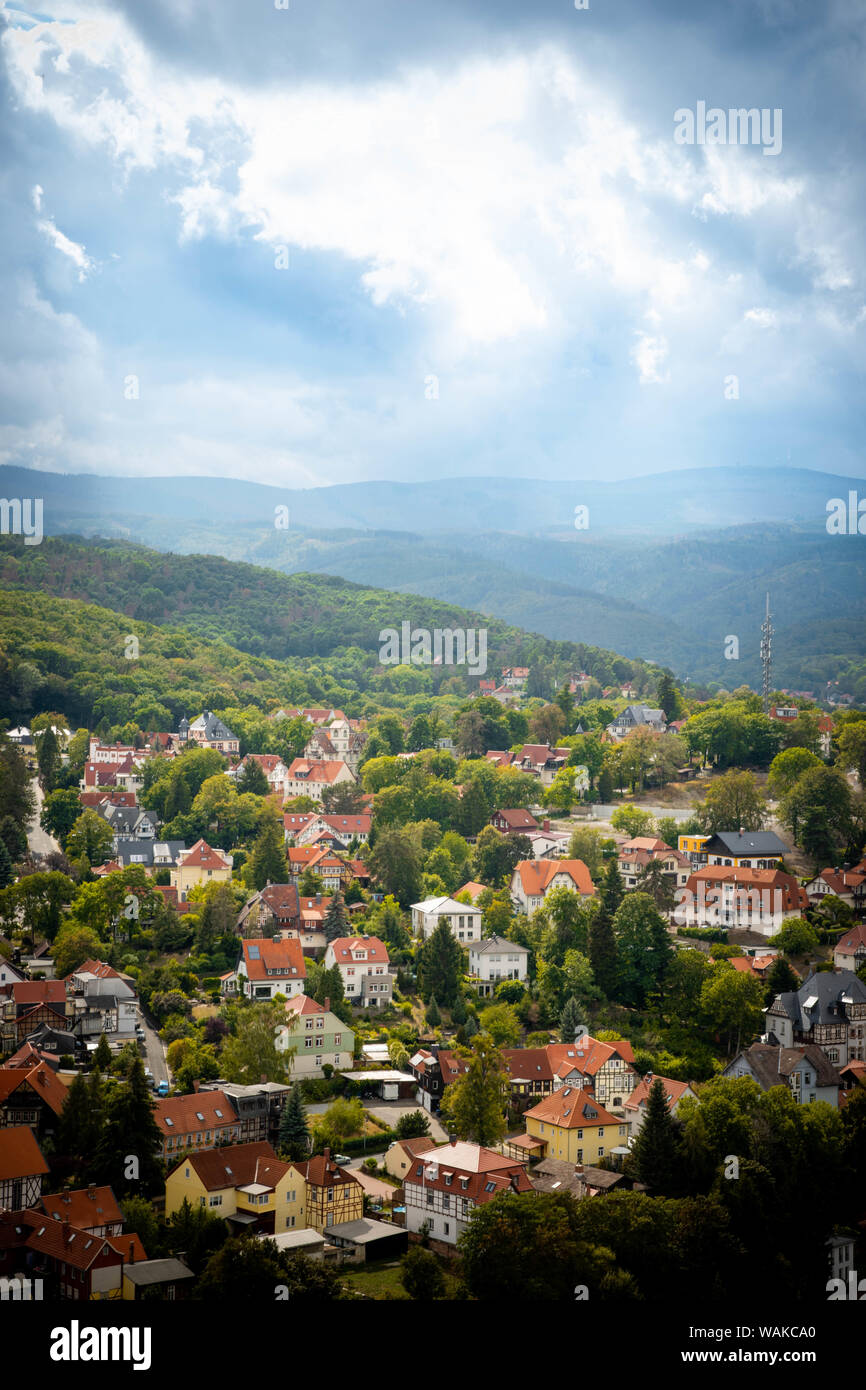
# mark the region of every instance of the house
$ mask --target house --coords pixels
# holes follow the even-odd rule
[[[313,812],[283,812],[283,818],[285,839],[287,844],[297,843],[297,838],[300,833],[315,816]]]
[[[13,985],[26,983],[26,976],[24,971],[0,954],[0,999],[11,997],[11,989]]]
[[[688,1083],[647,1073],[640,1081],[624,1102],[624,1108],[629,1127],[630,1141],[640,1132],[645,1118],[650,1089],[655,1081],[661,1081],[664,1088],[666,1104],[669,1113],[675,1116],[679,1105],[684,1097],[696,1098],[695,1094]]]
[[[844,933],[835,946],[833,954],[833,961],[836,968],[856,973],[866,960],[866,924],[860,924]]]
[[[85,1301],[120,1298],[124,1268],[148,1258],[139,1238],[134,1233],[104,1238],[51,1218],[38,1209],[0,1211],[0,1249],[4,1254],[3,1273],[15,1271],[36,1277],[46,1284],[49,1301]]]
[[[587,1162],[594,1165],[614,1148],[626,1142],[629,1128],[628,1121],[614,1116],[603,1107],[590,1091],[564,1086],[541,1100],[524,1114],[527,1138],[540,1142],[539,1157],[556,1157],[575,1164]]]
[[[418,1154],[429,1152],[431,1145],[431,1136],[426,1136],[393,1141],[385,1153],[383,1164],[387,1172],[401,1183],[415,1161]]]
[[[303,1176],[306,1184],[306,1226],[323,1232],[331,1226],[359,1220],[363,1217],[363,1189],[353,1173],[348,1169],[342,1168],[332,1160],[330,1150],[327,1146],[321,1154],[294,1165]]]
[[[834,1066],[841,1067],[854,1060],[866,1060],[866,986],[851,970],[813,973],[797,991],[779,994],[765,1011],[767,1040],[789,1048],[800,1043],[812,1043],[818,1046]]]
[[[351,1068],[354,1054],[355,1034],[330,1008],[330,1001],[321,1004],[301,993],[288,1000],[285,1005],[286,1023],[278,1028],[276,1044],[279,1051],[287,1051],[291,1046],[295,1049],[291,1069],[292,1079],[317,1076],[326,1064],[338,1071]]]
[[[794,706],[778,706],[774,704],[770,706],[768,713],[770,718],[790,722],[796,720],[800,713],[799,708]]]
[[[300,897],[300,938],[304,954],[313,956],[317,960],[323,955],[328,943],[323,928],[324,921],[332,900],[332,895],[317,894],[309,897]]]
[[[5,1052],[13,1052],[42,1022],[63,1029],[67,1028],[68,1016],[66,990],[64,982],[55,980],[29,981],[11,982],[5,995],[0,996],[0,1047]]]
[[[177,866],[170,871],[170,885],[177,890],[180,901],[186,901],[191,888],[215,882],[230,882],[233,860],[231,855],[209,846],[204,839],[199,839],[189,850],[185,850],[179,857]]]
[[[378,938],[371,936],[338,938],[328,944],[324,957],[324,965],[330,969],[336,964],[340,969],[346,1000],[355,1007],[387,1007],[391,1002],[393,991],[393,980],[389,970],[389,957],[386,947]]]
[[[495,811],[490,818],[490,824],[504,834],[527,834],[533,831],[538,831],[539,825],[536,819],[527,811],[523,809],[508,809]]]
[[[457,890],[456,898],[459,899],[462,894],[467,894],[473,904],[476,903],[481,894],[486,890],[486,886],[480,883],[470,880]]]
[[[268,884],[265,888],[253,894],[245,903],[238,916],[237,927],[242,934],[254,928],[272,934],[286,930],[297,932],[300,928],[300,901],[296,884]]]
[[[638,887],[639,875],[652,863],[657,862],[661,864],[664,876],[672,888],[683,887],[687,884],[691,869],[690,861],[686,855],[672,849],[656,837],[637,837],[620,845],[617,855],[617,866],[626,889],[632,890]]]
[[[571,754],[571,748],[553,748],[548,744],[525,744],[512,765],[538,778],[542,787],[550,787],[557,773],[566,765]]]
[[[308,844],[324,832],[334,836],[343,848],[347,848],[351,842],[366,843],[371,829],[372,817],[369,813],[357,814],[322,814],[309,814],[304,825],[299,828],[295,838],[298,845]]]
[[[466,943],[480,941],[482,933],[482,910],[472,905],[460,903],[448,896],[429,898],[411,905],[413,932],[427,941],[444,917],[456,941]]]
[[[485,755],[486,760],[492,762],[499,767],[504,767],[516,765],[518,761],[518,755],[508,750],[488,750]]]
[[[529,675],[529,667],[518,667],[508,668],[502,668],[502,684],[509,688],[514,689],[522,690],[527,682]]]
[[[168,1175],[165,1184],[165,1212],[167,1217],[179,1210],[185,1198],[194,1207],[203,1207],[223,1217],[238,1230],[251,1229],[259,1233],[275,1234],[309,1225],[305,1176],[302,1171],[303,1165],[281,1162],[269,1142],[259,1141],[187,1155]]]
[[[758,1042],[739,1052],[721,1074],[730,1078],[748,1076],[759,1084],[764,1092],[776,1086],[788,1086],[795,1099],[803,1104],[825,1101],[837,1109],[839,1104],[840,1078],[837,1068],[829,1062],[821,1048],[813,1044],[789,1048]]]
[[[226,995],[242,994],[254,1001],[272,1000],[277,993],[290,997],[303,992],[306,969],[300,942],[296,936],[276,934],[272,937],[247,938],[241,941],[241,957],[236,968],[221,977],[221,992]]]
[[[241,761],[236,770],[236,776],[240,775],[246,766],[253,763],[258,765],[266,777],[270,791],[277,794],[284,800],[287,793],[288,773],[288,768],[281,758],[275,754],[266,754],[248,753]]]
[[[440,1148],[428,1139],[428,1148],[415,1153],[413,1165],[403,1181],[407,1231],[417,1233],[425,1226],[432,1239],[449,1247],[455,1246],[461,1233],[467,1226],[473,1211],[501,1192],[530,1192],[532,1188],[522,1163],[474,1143],[453,1140]]]
[[[239,740],[223,721],[210,711],[206,710],[191,723],[183,717],[178,727],[178,738],[183,744],[191,740],[202,747],[209,748],[227,755],[239,753]]]
[[[779,866],[788,852],[788,848],[775,833],[762,831],[721,832],[705,837],[701,852],[706,855],[705,864],[757,869],[773,869]]]
[[[241,1141],[241,1123],[235,1109],[226,1095],[220,1090],[206,1091],[202,1089],[189,1095],[160,1098],[154,1102],[154,1117],[162,1137],[161,1156],[167,1161],[189,1150],[207,1150],[219,1145],[234,1145]]]
[[[288,770],[287,800],[304,794],[319,802],[325,789],[343,783],[355,783],[355,777],[346,763],[340,759],[330,760],[311,759],[301,757],[293,760]]]
[[[469,973],[477,983],[478,992],[483,997],[494,995],[497,984],[504,980],[526,980],[528,976],[528,964],[529,952],[526,947],[496,935],[492,935],[469,945]]]
[[[137,806],[118,805],[104,797],[97,808],[97,812],[109,825],[114,836],[114,847],[115,852],[124,842],[143,839],[155,840],[159,824],[154,814]]]
[[[552,861],[548,860],[519,861],[511,877],[510,892],[516,912],[528,914],[541,905],[549,892],[555,887],[562,886],[579,894],[583,900],[594,896],[595,890],[586,864],[578,859]]]
[[[120,1236],[123,1229],[123,1215],[110,1186],[97,1186],[93,1184],[85,1188],[42,1197],[39,1204],[47,1216],[62,1223],[67,1222],[76,1229],[86,1231],[95,1236]]]
[[[36,1207],[40,1203],[43,1177],[49,1173],[49,1168],[30,1127],[10,1125],[0,1129],[0,1210]]]
[[[28,1126],[39,1140],[53,1137],[68,1091],[50,1066],[41,1061],[30,1068],[0,1067],[0,1129],[7,1127]]]
[[[663,711],[640,704],[630,704],[613,719],[606,729],[608,736],[615,741],[621,740],[638,727],[647,727],[653,732],[662,733],[667,725]]]
[[[171,1258],[142,1260],[123,1266],[121,1298],[126,1301],[139,1301],[144,1298],[151,1299],[157,1294],[162,1301],[179,1301],[191,1297],[190,1289],[196,1275],[181,1259]]]
[[[801,915],[809,906],[807,898],[796,877],[776,869],[756,869],[708,866],[690,874],[685,886],[676,890],[676,905],[671,917],[678,925],[692,927],[714,927],[749,930],[766,937],[774,936],[787,918]]]
[[[93,735],[89,740],[88,761],[94,764],[102,764],[110,766],[118,766],[129,760],[141,762],[144,758],[143,750],[137,749],[134,745],[112,744],[104,744]]]
[[[277,1143],[283,1108],[292,1088],[286,1083],[262,1081],[248,1084],[231,1082],[222,1079],[209,1082],[193,1083],[196,1092],[200,1097],[211,1092],[219,1092],[230,1102],[239,1123],[238,1142],[243,1143],[264,1141]]]
[[[538,859],[547,859],[560,856],[564,857],[567,852],[570,838],[568,833],[551,830],[549,820],[545,818],[539,830],[528,832],[526,837],[529,841],[533,858]]]
[[[811,905],[816,905],[829,896],[836,896],[856,912],[862,912],[866,904],[866,872],[862,868],[836,870],[825,868],[814,878],[804,885],[805,891]]]
[[[82,1018],[87,1012],[104,1014],[100,1031],[120,1039],[133,1037],[139,1018],[138,997],[130,977],[122,975],[107,963],[90,958],[65,978],[65,984],[73,1031],[80,1036],[90,1035],[96,1030],[83,1025]]]

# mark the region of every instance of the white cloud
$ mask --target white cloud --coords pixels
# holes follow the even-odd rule
[[[632,350],[632,359],[638,368],[640,384],[660,384],[669,380],[669,373],[662,373],[661,368],[668,356],[669,350],[667,341],[662,337],[653,337],[642,332],[637,332],[638,342]]]
[[[87,275],[94,267],[94,263],[87,255],[84,247],[68,238],[56,225],[52,219],[42,219],[37,224],[38,230],[50,240],[55,249],[72,261],[78,271],[78,280],[82,282],[86,279]]]

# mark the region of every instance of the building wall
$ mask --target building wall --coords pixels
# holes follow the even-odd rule
[[[544,1157],[557,1158],[576,1164],[595,1165],[616,1146],[626,1143],[629,1127],[626,1121],[602,1126],[588,1125],[579,1128],[569,1129],[526,1115],[527,1132],[533,1137],[541,1140],[547,1145]]]

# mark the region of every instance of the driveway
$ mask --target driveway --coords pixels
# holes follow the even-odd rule
[[[36,813],[27,828],[27,835],[28,847],[34,855],[44,856],[60,852],[60,845],[55,839],[41,828],[39,821],[44,798],[38,778],[33,778],[30,784],[36,799]]]
[[[167,1064],[164,1045],[152,1025],[144,1016],[140,1015],[140,1022],[145,1032],[144,1053],[144,1066],[150,1069],[157,1084],[162,1080],[171,1081],[171,1075]]]

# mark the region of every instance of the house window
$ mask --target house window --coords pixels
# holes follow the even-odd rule
[[[577,1154],[577,1162],[583,1162],[583,1149],[578,1147]]]
[[[223,1199],[222,1194],[210,1197],[209,1202],[209,1207],[218,1207],[222,1205]]]

